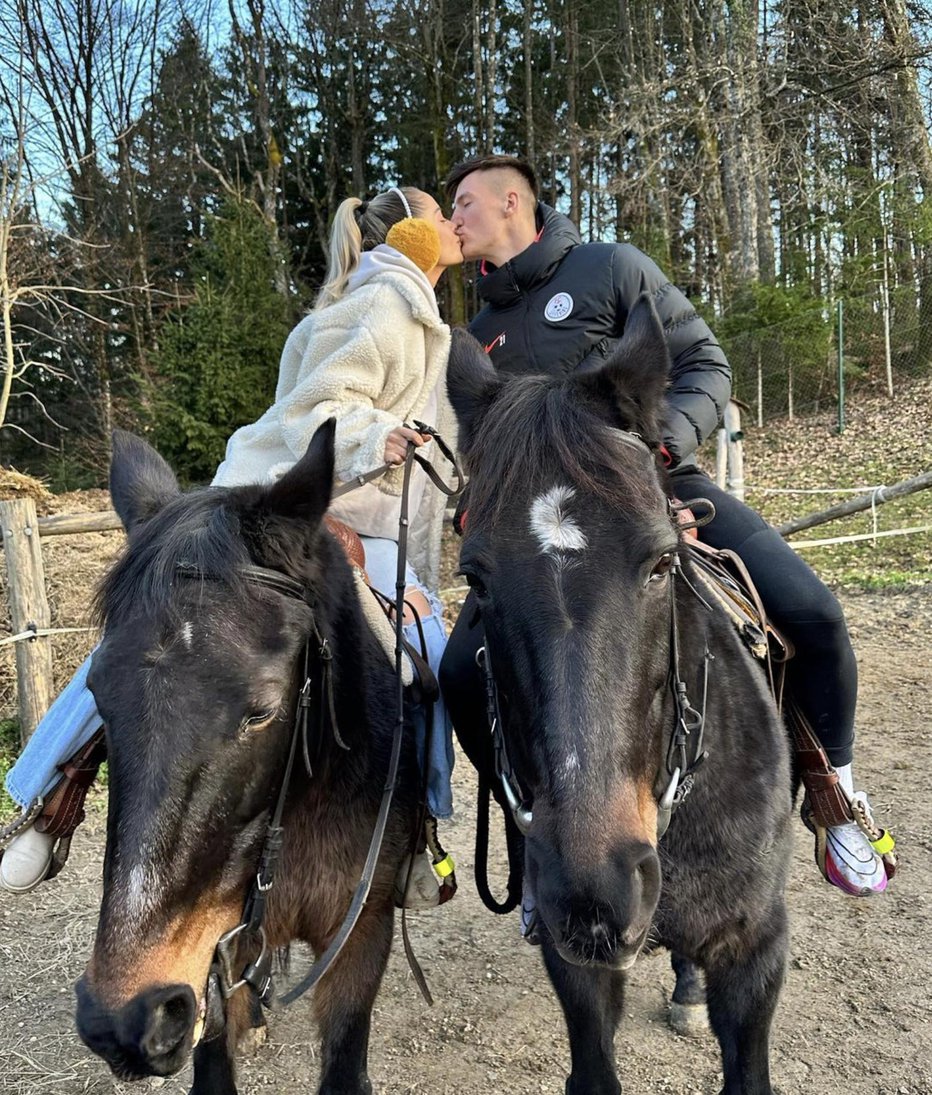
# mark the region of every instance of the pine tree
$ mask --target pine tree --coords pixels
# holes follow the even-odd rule
[[[225,451],[226,441],[235,429],[260,417],[273,400],[278,361],[289,327],[288,304],[276,290],[274,261],[268,245],[267,225],[260,210],[251,202],[227,200],[209,224],[207,241],[201,247],[195,261],[198,278],[193,301],[169,318],[162,330],[156,364],[162,379],[155,394],[154,442],[182,479],[195,482],[211,478]]]

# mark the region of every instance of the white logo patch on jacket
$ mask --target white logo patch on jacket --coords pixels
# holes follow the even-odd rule
[[[560,292],[553,296],[547,303],[544,310],[544,315],[547,320],[554,322],[558,322],[563,320],[571,314],[574,304],[572,296],[568,293],[564,292]]]

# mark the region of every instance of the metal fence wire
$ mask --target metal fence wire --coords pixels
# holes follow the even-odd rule
[[[923,284],[926,293],[908,285],[888,294],[881,288],[871,294],[841,299],[833,305],[820,305],[784,321],[729,334],[727,321],[716,331],[733,367],[733,396],[749,408],[747,419],[760,425],[773,418],[803,416],[837,407],[842,423],[845,395],[865,385],[886,390],[892,399],[899,379],[932,374],[932,278]]]

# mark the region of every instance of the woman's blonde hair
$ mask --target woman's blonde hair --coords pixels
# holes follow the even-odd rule
[[[400,195],[397,188],[392,188],[368,201],[352,198],[345,199],[338,208],[331,228],[329,261],[326,278],[316,299],[315,308],[321,309],[341,299],[345,292],[348,280],[358,264],[361,253],[383,243],[390,228],[412,213],[416,215],[421,211],[419,205],[420,193],[413,187],[403,187]]]

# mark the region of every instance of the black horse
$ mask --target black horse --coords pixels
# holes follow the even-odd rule
[[[790,851],[791,778],[786,737],[764,679],[725,614],[705,602],[677,528],[666,476],[656,455],[669,361],[662,329],[646,297],[632,311],[616,354],[600,370],[559,380],[542,377],[500,378],[475,340],[457,331],[449,368],[449,392],[460,423],[460,450],[471,476],[460,567],[475,595],[504,716],[502,746],[516,817],[525,830],[525,878],[537,901],[545,963],[564,1010],[572,1058],[567,1095],[615,1095],[620,1089],[612,1051],[626,973],[644,946],[666,945],[705,970],[710,1020],[722,1050],[725,1093],[770,1094],[768,1033],[784,974],[787,936],[784,890]],[[679,802],[663,835],[667,807]]]
[[[392,749],[397,693],[393,666],[362,617],[352,573],[340,547],[322,523],[333,483],[333,422],[318,430],[304,458],[274,486],[180,492],[171,470],[149,446],[128,434],[116,436],[111,476],[112,499],[129,534],[128,547],[100,590],[104,638],[94,657],[90,685],[106,725],[110,780],[103,899],[93,956],[77,987],[79,1033],[122,1079],[175,1073],[194,1051],[194,1094],[234,1095],[232,1056],[240,1034],[256,1021],[256,995],[247,984],[235,989],[218,1018],[219,995],[208,990],[218,939],[243,923],[246,897],[266,903],[264,953],[298,939],[323,952],[339,929],[361,875],[381,802]],[[388,958],[393,928],[393,884],[417,811],[417,764],[406,729],[398,784],[372,886],[357,926],[317,989],[314,1002],[322,1039],[320,1092],[359,1095],[370,1092],[367,1056],[371,1009]],[[262,936],[252,929],[233,936],[223,954],[228,989],[260,954]],[[277,868],[267,826],[283,785],[283,844]],[[306,734],[295,731],[298,698],[310,708]],[[253,885],[258,872],[275,882],[269,891]],[[297,749],[289,780],[285,773],[293,742]]]

